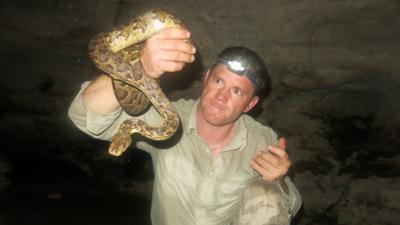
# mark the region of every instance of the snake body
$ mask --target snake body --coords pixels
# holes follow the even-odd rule
[[[122,108],[130,115],[136,115],[144,111],[151,102],[163,118],[163,123],[158,127],[151,126],[144,121],[137,118],[133,117],[122,122],[117,132],[113,137],[108,151],[112,155],[119,156],[128,148],[132,141],[131,134],[138,133],[148,138],[154,140],[165,140],[171,137],[176,131],[179,125],[179,117],[173,106],[161,89],[158,81],[147,76],[144,72],[139,61],[139,55],[143,41],[160,31],[169,27],[180,27],[184,26],[181,21],[174,16],[164,11],[158,10],[150,10],[136,17],[126,24],[108,33],[101,33],[95,36],[89,43],[89,53],[96,66],[110,76],[112,80],[114,92]]]

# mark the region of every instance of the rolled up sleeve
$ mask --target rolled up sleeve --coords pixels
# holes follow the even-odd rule
[[[68,116],[77,127],[85,133],[95,138],[105,140],[110,140],[117,130],[119,126],[120,122],[117,122],[120,120],[122,113],[122,109],[120,108],[112,112],[106,113],[101,113],[93,111],[88,105],[84,99],[82,95],[83,90],[88,86],[90,82],[86,82],[81,85],[81,88],[71,104],[68,111]]]
[[[285,177],[284,180],[288,187],[289,193],[288,192],[289,200],[289,207],[291,216],[293,217],[296,215],[300,208],[302,203],[302,199],[300,194],[299,192],[292,181],[291,181],[290,177]]]
[[[80,130],[94,138],[104,140],[111,141],[113,136],[118,130],[121,124],[124,120],[132,118],[120,108],[112,112],[106,113],[101,113],[93,111],[88,105],[82,95],[83,90],[91,83],[89,81],[83,83],[80,90],[72,102],[69,108],[68,112],[68,116],[72,121]],[[150,125],[155,126],[159,126],[162,122],[162,118],[154,107],[150,107],[151,108],[142,115],[138,117],[136,117],[145,121]],[[136,142],[134,139],[133,143],[139,148],[150,153],[153,151],[154,147],[145,141],[140,141]]]

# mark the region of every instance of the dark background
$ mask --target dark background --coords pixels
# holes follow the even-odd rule
[[[211,0],[194,1],[130,0],[45,0],[39,1],[17,0],[0,2],[0,25],[1,111],[0,117],[2,146],[0,152],[0,224],[149,224],[149,215],[153,172],[149,156],[139,150],[131,149],[121,157],[115,158],[107,154],[108,143],[90,138],[75,128],[67,116],[67,109],[82,82],[96,77],[99,73],[92,63],[87,52],[87,44],[94,35],[126,22],[137,14],[151,8],[166,9],[181,18],[189,28],[198,50],[197,61],[180,74],[169,74],[163,78],[162,85],[171,99],[198,97],[201,86],[201,75],[219,51],[228,46],[243,45],[256,50],[268,64],[273,83],[272,95],[262,103],[260,110],[254,113],[258,121],[271,127],[287,138],[289,155],[293,163],[290,174],[302,194],[304,205],[293,224],[376,224],[395,225],[400,219],[399,171],[400,125],[400,2],[396,0],[306,0],[302,1],[284,0],[215,1]]]

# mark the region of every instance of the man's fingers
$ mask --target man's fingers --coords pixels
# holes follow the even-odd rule
[[[161,51],[159,56],[161,60],[168,61],[172,61],[189,63],[194,61],[194,57],[193,55],[178,51],[174,51],[166,50],[165,51]]]
[[[195,47],[189,42],[186,40],[190,37],[190,33],[186,29],[178,28],[168,28],[161,31],[148,39],[141,51],[141,61],[144,71],[151,77],[156,79],[166,72],[175,72],[181,70],[186,63],[190,63],[194,61],[195,57],[194,55],[196,51]]]
[[[180,40],[158,40],[160,43],[162,49],[165,50],[174,50],[184,52],[189,54],[193,54],[196,52],[196,48],[190,43]]]
[[[173,72],[181,70],[184,66],[186,64],[182,62],[170,61],[162,61],[159,66],[160,68],[160,70],[167,72]]]
[[[267,172],[265,168],[259,164],[256,160],[252,160],[250,164],[251,164],[251,165],[260,175],[265,176],[263,175],[267,174]]]
[[[277,147],[272,145],[268,147],[269,151],[267,152],[262,151],[258,152],[254,159],[251,161],[251,165],[263,178],[265,180],[273,181],[281,179],[288,171],[290,167],[291,163],[287,153],[285,150],[286,146],[286,140],[283,138],[279,138]]]
[[[285,138],[281,137],[278,141],[278,147],[272,145],[267,148],[274,154],[280,157],[281,158],[288,158],[288,156],[286,150],[286,142]]]
[[[269,165],[273,167],[278,167],[279,163],[279,158],[276,156],[268,152],[266,152],[260,151],[257,155],[254,160],[258,162],[261,165],[265,166]]]
[[[271,154],[273,154],[282,159],[284,159],[288,158],[288,156],[287,152],[283,149],[273,146],[271,146],[268,148]]]
[[[159,39],[180,39],[182,40],[190,38],[191,33],[187,30],[182,28],[166,28],[153,36],[154,38]]]
[[[270,165],[262,165],[258,162],[256,160],[252,160],[250,163],[250,164],[254,170],[255,169],[263,178],[263,179],[268,180],[273,180],[275,179],[274,175],[276,170],[277,169]]]

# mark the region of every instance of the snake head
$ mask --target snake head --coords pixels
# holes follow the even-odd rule
[[[113,138],[108,151],[109,153],[110,154],[114,156],[119,156],[124,152],[126,151],[129,146],[132,142],[132,138],[131,138],[130,134],[123,132],[119,131],[121,132],[117,132],[117,133]]]

